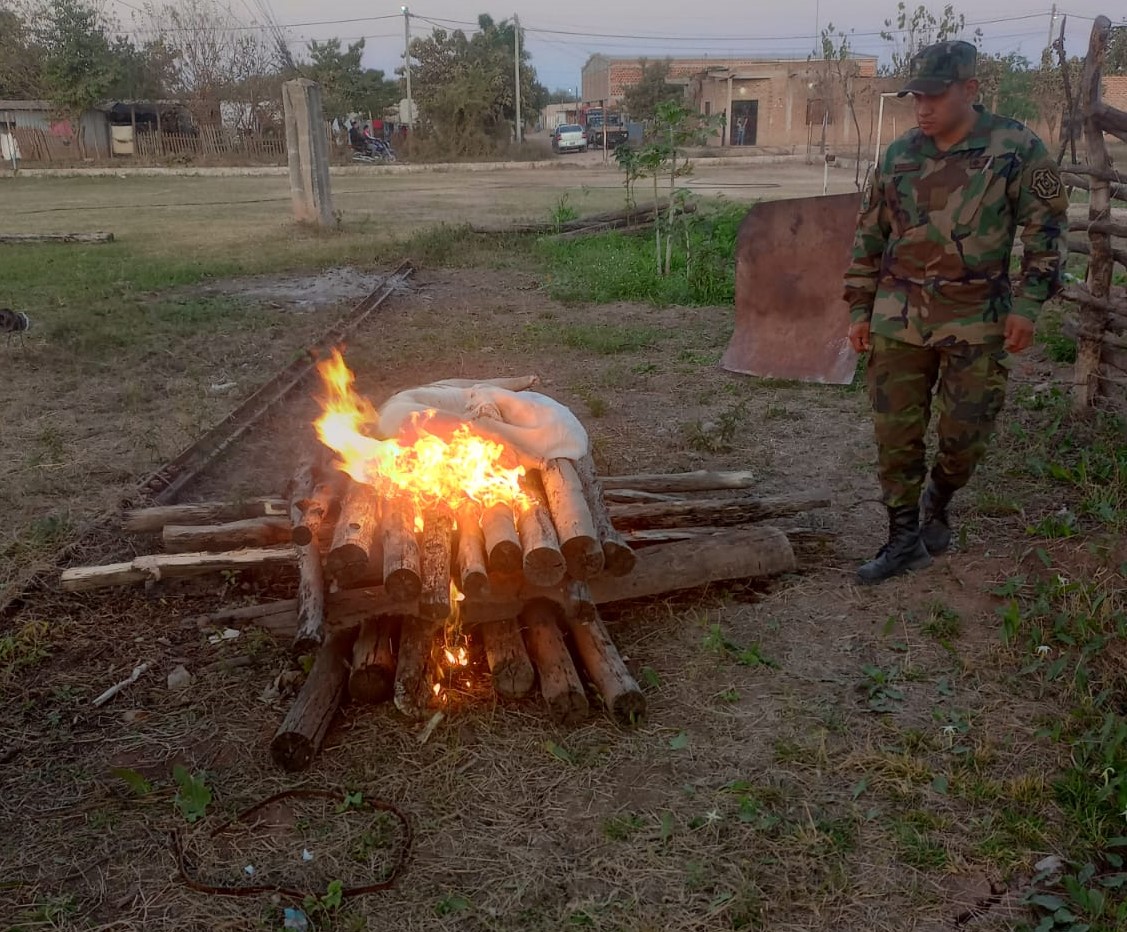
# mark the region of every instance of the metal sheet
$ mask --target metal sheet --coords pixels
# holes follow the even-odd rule
[[[737,242],[735,330],[720,365],[729,371],[768,378],[842,384],[852,382],[858,358],[848,343],[849,308],[841,297],[843,276],[848,266],[860,199],[859,193],[764,202],[753,207],[741,225]]]

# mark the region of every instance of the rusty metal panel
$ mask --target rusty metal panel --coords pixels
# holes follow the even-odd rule
[[[859,193],[763,202],[752,207],[740,228],[737,242],[734,334],[720,364],[729,371],[768,378],[848,385],[853,379],[857,357],[848,342],[849,311],[841,295],[861,198]]]

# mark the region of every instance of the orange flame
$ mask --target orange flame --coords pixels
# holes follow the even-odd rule
[[[506,451],[503,445],[475,434],[470,424],[461,424],[446,438],[428,430],[436,412],[413,419],[410,429],[394,439],[378,440],[365,431],[376,426],[380,417],[372,404],[354,391],[354,377],[339,352],[334,351],[332,358],[317,365],[325,390],[323,412],[314,424],[320,440],[340,456],[339,468],[357,481],[373,485],[385,495],[398,489],[412,495],[419,511],[441,502],[455,509],[470,499],[485,506],[501,503],[512,505],[525,501],[520,482],[525,473],[524,467],[505,468]]]

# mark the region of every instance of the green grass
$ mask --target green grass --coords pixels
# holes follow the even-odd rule
[[[611,303],[619,301],[636,301],[661,306],[706,306],[728,304],[734,300],[734,262],[736,235],[747,207],[732,205],[701,212],[689,220],[690,261],[686,262],[684,234],[675,237],[674,258],[669,276],[656,274],[655,244],[652,227],[634,232],[615,232],[563,241],[543,240],[538,245],[538,252],[549,268],[548,291],[557,300],[572,303]]]

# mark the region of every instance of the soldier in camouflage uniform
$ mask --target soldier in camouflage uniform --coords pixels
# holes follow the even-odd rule
[[[845,277],[845,297],[851,309],[850,342],[858,352],[869,352],[867,376],[879,454],[879,474],[890,526],[888,543],[857,572],[860,582],[871,584],[927,565],[949,546],[951,532],[947,509],[953,494],[967,483],[987,446],[1003,402],[1010,356],[1030,346],[1039,307],[1058,289],[1068,202],[1056,167],[1042,142],[1022,124],[990,114],[974,103],[978,92],[975,48],[966,42],[946,42],[923,49],[913,60],[910,79],[900,95],[913,94],[918,126],[890,144],[874,173],[859,215],[851,265]],[[938,413],[938,454],[928,477],[925,440],[935,390]],[[1008,276],[1016,228],[1023,226],[1022,282],[1014,288]]]

